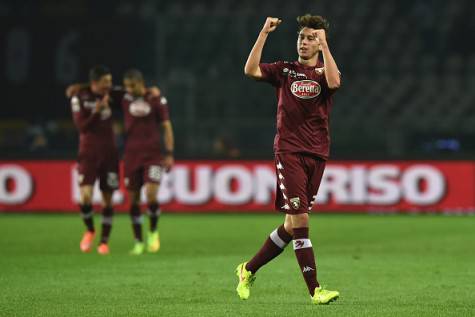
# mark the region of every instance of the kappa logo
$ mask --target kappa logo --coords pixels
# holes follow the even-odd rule
[[[305,244],[303,240],[296,240],[295,243],[295,249],[298,249],[303,248],[303,247]]]
[[[314,271],[316,270],[308,266],[305,266],[302,271],[304,273],[312,271]]]
[[[293,197],[295,198],[291,198],[290,201],[291,204],[293,209],[298,209],[300,206],[300,198],[298,197]]]
[[[321,87],[319,83],[315,81],[311,80],[300,80],[292,83],[290,89],[293,95],[301,99],[311,99],[317,97],[321,92]]]

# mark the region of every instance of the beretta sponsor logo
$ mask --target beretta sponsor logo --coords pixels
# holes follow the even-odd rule
[[[319,84],[315,81],[311,80],[299,80],[301,81],[296,81],[292,83],[291,87],[291,91],[293,95],[299,98],[304,99],[309,99],[317,97],[320,93],[321,92],[321,88]]]
[[[151,108],[149,104],[146,102],[142,100],[138,100],[130,104],[129,108],[129,112],[134,116],[137,117],[142,117],[146,116],[151,112]]]

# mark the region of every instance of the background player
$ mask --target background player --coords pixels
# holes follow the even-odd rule
[[[126,93],[122,100],[122,104],[125,122],[126,140],[124,158],[126,186],[129,192],[130,206],[130,213],[135,241],[131,254],[138,255],[143,253],[145,249],[142,234],[142,218],[140,208],[140,189],[144,185],[150,223],[150,229],[147,241],[147,252],[157,252],[160,247],[159,234],[157,226],[160,214],[160,209],[157,197],[160,181],[163,173],[163,169],[168,170],[173,166],[174,162],[173,152],[174,148],[174,140],[172,126],[169,116],[166,98],[155,96],[146,90],[143,74],[139,70],[131,69],[126,72],[124,76],[124,85]],[[165,152],[162,158],[160,151],[160,129],[163,130]]]
[[[317,281],[315,260],[312,246],[309,236],[309,220],[308,213],[314,202],[329,153],[329,116],[332,104],[332,94],[341,85],[339,72],[326,40],[328,24],[324,18],[307,14],[297,18],[300,27],[297,41],[298,61],[292,62],[279,62],[271,64],[260,63],[263,48],[269,33],[274,31],[282,20],[268,17],[245,64],[245,74],[252,78],[268,82],[276,88],[278,101],[277,120],[277,132],[274,143],[274,147],[277,179],[276,209],[286,213],[284,224],[273,231],[261,249],[250,261],[241,264],[236,268],[239,279],[237,290],[240,299],[247,299],[250,294],[250,287],[254,281],[257,270],[280,254],[292,238],[295,254],[313,302],[317,304],[325,304],[339,297],[339,292],[322,289]],[[323,56],[323,66],[319,60],[319,51]]]
[[[102,232],[98,252],[102,254],[109,254],[108,241],[112,225],[113,209],[111,202],[113,191],[118,188],[118,154],[112,129],[112,114],[109,104],[109,92],[112,86],[112,78],[110,70],[104,66],[96,66],[89,71],[90,86],[80,89],[71,99],[71,105],[74,121],[79,133],[78,173],[80,190],[80,207],[81,215],[86,226],[86,230],[80,243],[80,249],[84,252],[90,252],[95,235],[95,230],[93,221],[92,200],[94,181],[98,178],[103,201],[102,220]]]

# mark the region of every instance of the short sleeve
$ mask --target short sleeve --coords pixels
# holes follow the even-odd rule
[[[170,119],[169,114],[168,102],[166,98],[163,96],[159,96],[161,97],[155,97],[152,99],[153,103],[157,110],[157,119],[159,122],[163,122],[168,120]]]
[[[274,86],[280,86],[282,81],[283,76],[282,73],[283,67],[283,63],[281,62],[276,62],[274,63],[263,63],[259,64],[260,69],[262,74],[262,78],[261,80],[269,83],[273,85]]]

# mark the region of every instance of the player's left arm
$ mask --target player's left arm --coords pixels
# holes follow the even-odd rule
[[[319,39],[319,43],[323,57],[324,63],[324,72],[328,87],[328,88],[333,89],[338,89],[341,84],[340,73],[337,65],[333,57],[329,48],[328,43],[326,39],[326,33],[324,29],[320,29],[315,31],[315,36]]]
[[[165,153],[162,165],[166,168],[167,172],[168,171],[173,167],[174,163],[174,137],[172,124],[170,120],[165,120],[167,121],[163,121],[161,125],[163,133],[165,150]]]
[[[174,136],[172,124],[170,119],[168,103],[167,99],[163,96],[159,97],[155,97],[152,99],[154,104],[157,110],[157,119],[160,123],[161,128],[164,141],[164,156],[162,164],[168,172],[173,167],[174,163]]]

